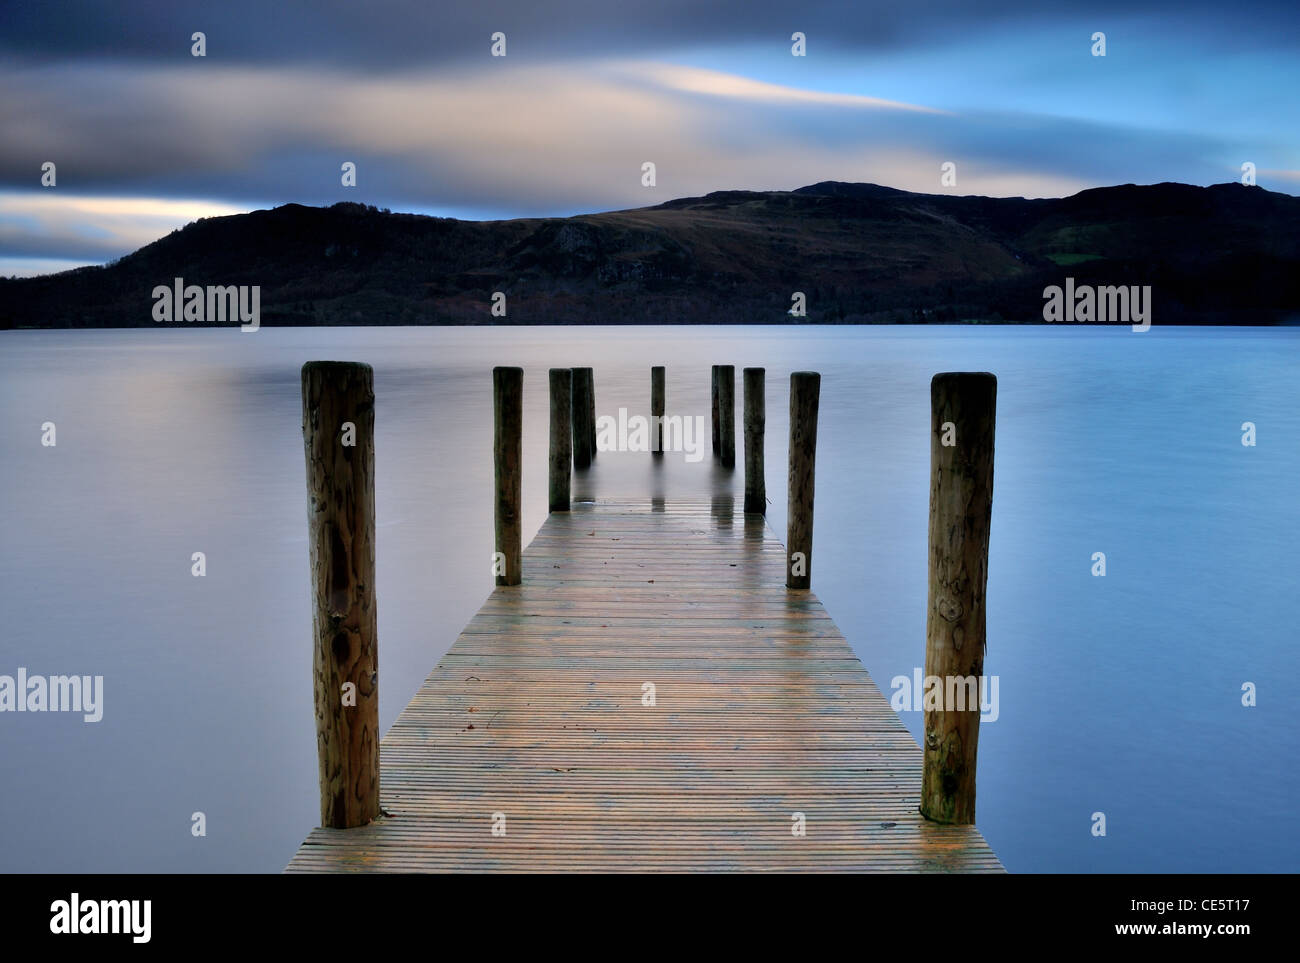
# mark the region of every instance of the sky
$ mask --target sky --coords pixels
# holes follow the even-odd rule
[[[576,214],[639,207],[717,190],[788,190],[825,180],[869,182],[920,192],[1049,198],[1114,184],[1174,181],[1202,185],[1239,180],[1246,162],[1266,189],[1300,195],[1300,3],[1184,0],[910,0],[904,3],[749,0],[477,0],[473,3],[226,0],[222,3],[0,0],[0,275],[29,275],[114,260],[193,220],[291,203],[328,205],[344,199],[404,211],[478,219]],[[345,162],[356,164],[356,186],[342,184]],[[194,32],[204,33],[205,56],[193,56]],[[493,56],[493,34],[505,34],[504,56]],[[45,164],[54,164],[54,186],[41,184]],[[942,181],[943,164],[954,164],[955,184]],[[654,185],[643,183],[645,163],[654,163]],[[1094,55],[1098,32],[1105,36],[1105,56]],[[803,56],[794,55],[794,33],[803,34]]]

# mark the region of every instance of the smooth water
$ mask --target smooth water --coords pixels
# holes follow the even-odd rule
[[[491,366],[525,366],[525,539],[546,515],[547,367],[593,365],[599,414],[648,410],[649,365],[667,365],[668,414],[709,415],[710,364],[767,367],[769,522],[784,537],[788,372],[805,368],[822,372],[812,585],[883,690],[924,661],[930,376],[944,370],[993,370],[999,378],[986,673],[999,676],[999,718],[980,727],[978,825],[1011,871],[1300,871],[1294,800],[1300,792],[1295,684],[1300,651],[1293,637],[1300,507],[1300,332],[1282,329],[888,328],[606,328],[293,329],[0,332],[0,503],[2,507],[0,673],[104,675],[104,720],[91,724],[69,713],[0,713],[0,869],[64,871],[279,871],[318,819],[299,366],[308,359],[364,360],[375,366],[381,722],[387,728],[492,588]],[[682,496],[743,490],[742,472],[637,453],[602,453],[579,489],[593,495]],[[191,576],[192,552],[206,553],[207,576]],[[1091,575],[1093,552],[1106,553],[1106,577]],[[1244,682],[1256,684],[1258,706],[1242,706]],[[1093,812],[1105,812],[1107,836],[1092,835]],[[191,835],[194,812],[206,814],[207,836]],[[55,423],[57,445],[41,445],[43,423]],[[1243,422],[1256,424],[1257,445],[1243,446]],[[917,735],[920,713],[901,717]]]

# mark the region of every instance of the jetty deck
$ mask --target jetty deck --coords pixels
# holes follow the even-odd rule
[[[1001,872],[1000,863],[975,826],[931,823],[919,815],[923,755],[813,592],[787,590],[785,549],[760,515],[739,512],[731,498],[575,502],[569,512],[552,512],[523,555],[523,584],[496,587],[381,742],[379,819],[358,829],[314,829],[287,868],[291,872],[573,872],[720,871]]]

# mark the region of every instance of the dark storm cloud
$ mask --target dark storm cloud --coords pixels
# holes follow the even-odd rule
[[[1223,45],[1245,37],[1295,45],[1294,0],[1250,0],[1229,5],[1205,0],[908,0],[901,2],[806,2],[665,0],[624,2],[605,0],[482,0],[454,3],[401,0],[378,2],[231,0],[221,3],[10,0],[4,6],[0,51],[37,59],[99,58],[165,62],[188,56],[189,38],[195,30],[206,33],[210,56],[241,63],[331,63],[354,68],[383,69],[416,65],[428,67],[485,55],[492,31],[507,33],[510,56],[535,60],[639,54],[658,50],[759,43],[785,47],[793,30],[805,32],[816,49],[831,51],[891,50],[988,29],[1018,28],[1046,20],[1103,23],[1115,17],[1169,17],[1171,26],[1199,19],[1212,20]]]

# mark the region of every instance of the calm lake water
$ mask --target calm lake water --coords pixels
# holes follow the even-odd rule
[[[1000,377],[985,672],[999,676],[999,719],[980,728],[978,824],[1010,871],[1300,871],[1296,717],[1300,648],[1293,637],[1300,524],[1300,331],[1218,329],[641,327],[637,328],[180,330],[0,332],[0,507],[1,674],[103,674],[105,716],[95,725],[64,713],[0,713],[0,869],[8,871],[280,871],[318,818],[299,366],[310,359],[362,360],[375,366],[381,722],[388,727],[492,588],[491,366],[525,366],[525,539],[546,516],[547,367],[593,365],[599,413],[647,412],[650,364],[668,366],[668,413],[708,416],[711,363],[767,367],[769,521],[784,538],[788,372],[805,368],[822,372],[813,586],[882,689],[924,661],[930,376],[942,370],[991,370]],[[596,495],[672,496],[743,490],[743,476],[670,454],[658,470],[644,453],[602,453],[580,489]],[[191,813],[206,813],[207,837],[191,835]],[[193,552],[206,553],[207,577],[191,576]],[[56,423],[57,446],[41,446],[42,423]],[[1244,682],[1256,684],[1258,706],[1242,707]],[[1090,833],[1096,811],[1106,813],[1106,838]],[[1106,577],[1089,574],[1097,551],[1106,553]],[[1243,422],[1256,424],[1257,445],[1242,446]],[[901,713],[916,736],[921,714]]]

